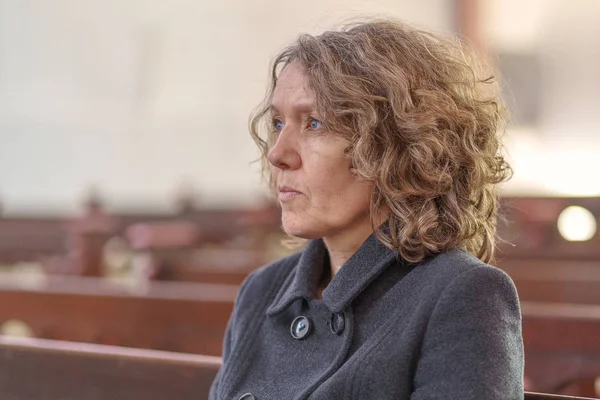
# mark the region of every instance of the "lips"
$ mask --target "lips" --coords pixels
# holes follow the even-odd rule
[[[279,187],[278,190],[278,196],[280,201],[287,201],[292,199],[302,194],[303,193],[291,187],[287,187],[283,186],[285,187]]]

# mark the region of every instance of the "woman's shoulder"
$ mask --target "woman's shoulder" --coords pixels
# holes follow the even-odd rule
[[[505,271],[484,262],[464,250],[456,249],[441,254],[425,262],[416,269],[418,279],[423,285],[422,289],[424,293],[438,292],[439,296],[443,293],[457,296],[482,290],[492,292],[503,292],[510,297],[517,298],[517,292],[513,281]]]
[[[440,279],[446,281],[450,279],[462,276],[468,276],[472,274],[490,276],[509,276],[502,270],[484,262],[468,252],[461,249],[453,249],[442,253],[422,263],[422,270],[427,274],[432,274],[436,276]]]

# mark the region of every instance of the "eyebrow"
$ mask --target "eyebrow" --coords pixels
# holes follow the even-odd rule
[[[295,112],[305,113],[314,112],[316,111],[316,106],[312,103],[300,103],[292,107]],[[270,107],[271,112],[278,113],[280,113],[279,109],[273,104],[271,104]]]

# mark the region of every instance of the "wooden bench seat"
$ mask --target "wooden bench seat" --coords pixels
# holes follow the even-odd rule
[[[600,262],[582,262],[553,260],[503,260],[497,265],[509,274],[515,283],[521,301],[536,301],[560,303],[595,304],[600,305]]]
[[[525,352],[525,375],[533,382],[535,389],[543,392],[560,393],[566,388],[578,382],[590,382],[585,393],[579,390],[577,394],[584,395],[594,395],[593,382],[600,374],[600,305],[564,304],[559,304],[532,302],[522,302],[523,328],[523,333]]]
[[[38,339],[19,339],[0,336],[0,395],[3,400],[105,400],[109,399],[130,400],[200,400],[207,399],[210,386],[220,366],[221,359],[216,357],[92,344],[66,342]]]
[[[14,263],[32,261],[38,261],[40,257],[65,253],[67,246],[67,235],[68,233],[66,219],[52,218],[41,218],[37,219],[19,218],[9,218],[0,216],[0,265],[9,265]]]
[[[600,214],[600,197],[509,197],[505,196],[499,200],[501,204],[500,211],[501,217],[498,221],[498,236],[503,239],[499,244],[498,256],[501,262],[511,258],[554,261],[600,261],[600,235],[596,235],[587,241],[575,241],[571,242],[564,239],[557,228],[558,219],[562,211],[569,206],[578,206],[586,208],[597,218]]]
[[[513,258],[503,259],[501,258],[498,263],[499,268],[507,272],[510,276],[518,279],[522,278],[527,279],[544,277],[548,279],[559,280],[571,280],[575,279],[584,280],[600,280],[600,261],[555,260],[533,259],[519,259]]]
[[[104,400],[108,399],[131,400],[203,400],[208,399],[210,386],[220,366],[221,358],[215,357],[149,350],[134,349],[111,346],[38,339],[19,339],[0,336],[0,387],[3,400],[44,400],[53,399],[76,400]],[[524,400],[573,400],[582,398],[525,392]]]
[[[32,287],[21,286],[8,282],[0,282],[0,325],[9,320],[22,321],[30,327],[35,337],[42,338],[114,345],[212,355],[221,355],[222,341],[238,288],[230,285],[153,282],[134,290],[109,284],[104,279],[73,277],[51,277]]]
[[[579,397],[564,395],[545,394],[541,393],[529,392],[525,392],[524,400],[587,400],[594,400],[594,398],[584,397]]]
[[[540,277],[541,278],[521,279],[517,278],[513,279],[515,283],[521,301],[535,301],[556,303],[581,304],[600,305],[600,281],[588,281],[576,279],[570,280],[557,280]]]

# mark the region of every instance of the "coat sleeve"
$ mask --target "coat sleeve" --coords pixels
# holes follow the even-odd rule
[[[434,309],[428,324],[414,378],[414,389],[410,400],[481,400],[510,400],[523,399],[523,385],[524,363],[520,308],[517,294],[514,284],[508,275],[499,269],[487,266],[480,266],[459,274],[443,291]]]
[[[218,400],[218,392],[219,384],[221,380],[221,376],[224,369],[223,366],[227,363],[231,348],[236,324],[235,322],[238,309],[239,300],[248,284],[248,283],[252,276],[251,273],[242,284],[237,294],[234,308],[228,322],[223,342],[222,361],[222,365],[212,383],[209,394],[209,400]]]

